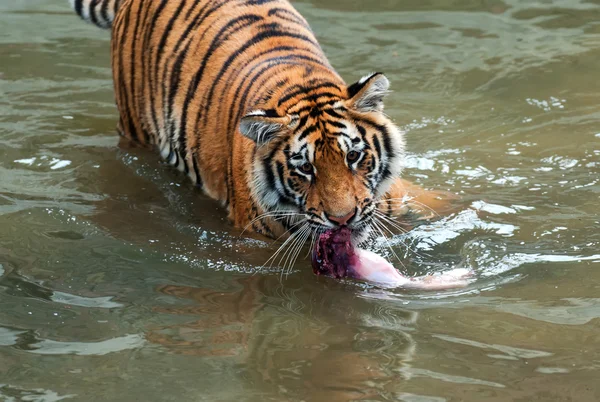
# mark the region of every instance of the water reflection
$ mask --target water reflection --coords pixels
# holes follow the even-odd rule
[[[167,348],[174,353],[201,356],[229,356],[243,367],[244,376],[255,386],[259,383],[261,389],[269,388],[283,397],[341,401],[377,397],[388,383],[397,383],[403,379],[397,373],[408,369],[418,347],[410,333],[417,321],[418,313],[390,304],[386,306],[367,301],[357,302],[353,291],[333,290],[326,295],[301,289],[291,290],[284,284],[273,285],[276,278],[253,277],[236,280],[236,291],[175,285],[160,286],[156,291],[177,299],[169,300],[168,305],[154,308],[157,313],[179,316],[184,322],[152,329],[147,336],[147,340]]]
[[[242,360],[246,358],[245,352],[248,348],[248,338],[251,332],[253,320],[256,314],[262,307],[256,287],[262,280],[256,277],[236,281],[235,287],[240,289],[233,291],[227,291],[176,285],[165,285],[158,287],[157,291],[170,297],[192,302],[183,306],[154,307],[154,311],[158,313],[178,315],[193,320],[185,323],[156,328],[151,330],[148,336],[149,341],[162,345],[177,353],[197,355],[230,356],[236,356]]]

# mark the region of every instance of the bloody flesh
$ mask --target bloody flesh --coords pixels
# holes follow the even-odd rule
[[[382,257],[370,251],[355,248],[351,241],[351,229],[343,227],[338,229],[329,230],[320,235],[315,245],[312,256],[312,266],[315,274],[336,278],[352,278],[379,284],[386,287],[403,287],[416,289],[437,290],[463,287],[468,284],[468,280],[473,274],[471,270],[463,268],[459,268],[437,274],[414,277],[406,277],[402,275],[387,261]]]
[[[338,278],[344,278],[349,276],[349,267],[353,264],[355,255],[354,247],[351,242],[351,230],[345,226],[339,229],[327,231],[321,234],[315,245],[312,256],[312,264],[314,273],[318,275],[323,275]]]

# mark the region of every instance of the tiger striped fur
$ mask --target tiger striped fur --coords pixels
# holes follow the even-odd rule
[[[369,74],[348,87],[331,66],[305,19],[286,0],[70,0],[74,8],[82,18],[104,28],[112,26],[111,52],[116,101],[120,114],[118,129],[121,135],[140,143],[155,146],[166,161],[188,175],[195,184],[227,207],[231,219],[236,226],[274,237],[303,228],[313,232],[342,225],[353,228],[358,242],[369,231],[374,214],[387,216],[404,214],[406,194],[435,209],[437,196],[400,179],[404,156],[404,135],[383,112],[383,100],[390,83],[382,73]]]

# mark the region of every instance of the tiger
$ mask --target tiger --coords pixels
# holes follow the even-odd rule
[[[119,113],[118,134],[127,140],[157,150],[163,160],[188,176],[193,184],[224,207],[234,227],[272,238],[301,234],[305,237],[343,226],[351,228],[353,242],[362,243],[377,224],[387,222],[398,227],[402,218],[415,213],[435,213],[445,208],[450,198],[438,191],[427,190],[402,178],[406,155],[405,134],[384,111],[384,98],[390,91],[390,82],[382,72],[369,73],[348,86],[330,64],[307,21],[285,0],[69,0],[79,17],[99,27],[111,30],[111,61],[116,105]]]

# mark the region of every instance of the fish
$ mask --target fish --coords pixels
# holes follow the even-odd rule
[[[428,290],[441,290],[466,287],[474,275],[473,271],[467,268],[457,268],[443,272],[421,276],[412,277],[404,276],[387,260],[374,252],[356,247],[351,240],[351,229],[343,227],[326,231],[319,236],[312,253],[312,267],[315,274],[339,279],[348,278],[372,283],[385,288],[404,288]]]

